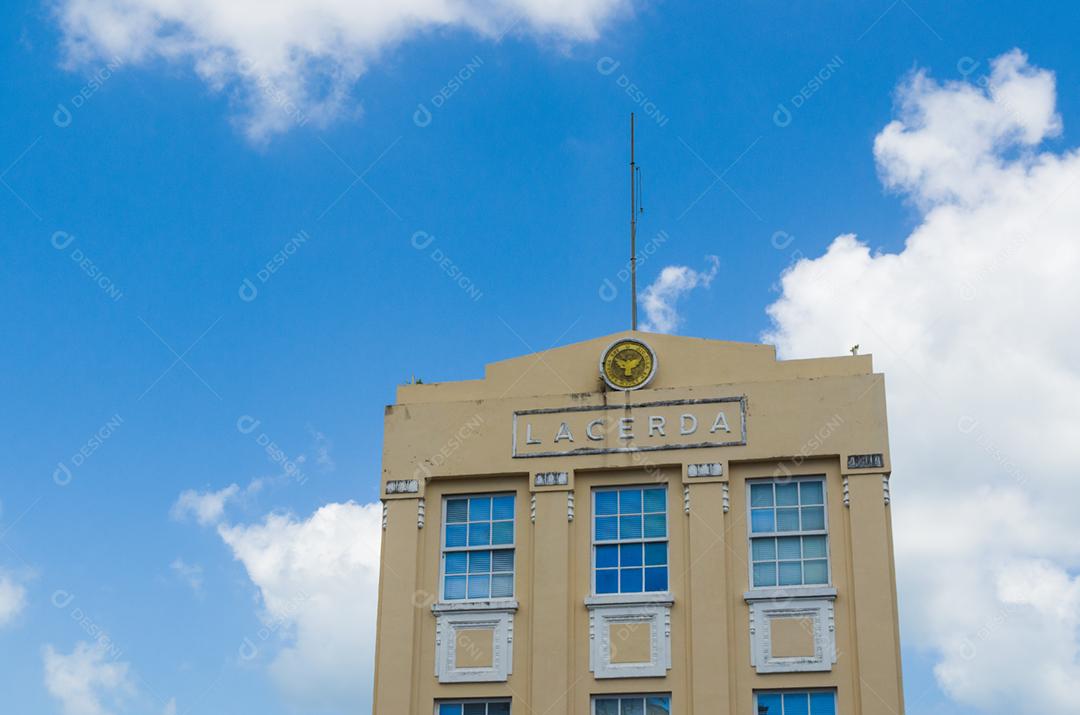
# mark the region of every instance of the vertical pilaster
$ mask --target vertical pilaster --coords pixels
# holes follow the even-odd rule
[[[693,715],[706,715],[717,712],[720,704],[727,702],[731,685],[729,681],[728,620],[725,576],[728,547],[724,521],[724,483],[712,482],[690,485],[688,524],[689,551],[693,560],[688,563],[688,587],[689,591],[687,621],[690,649],[691,692],[689,699]]]
[[[570,668],[567,661],[573,658],[570,640],[570,629],[573,623],[570,610],[572,577],[570,559],[571,543],[570,514],[566,491],[545,491],[535,493],[536,515],[534,526],[532,596],[529,603],[532,622],[530,700],[523,712],[558,714],[570,713]]]
[[[900,679],[900,656],[897,627],[897,607],[891,537],[891,517],[881,474],[860,474],[849,476],[850,546],[851,550],[853,599],[855,606],[855,629],[862,647],[858,648],[859,698],[863,715],[903,715],[902,687]]]
[[[384,516],[386,526],[382,534],[379,591],[379,627],[377,635],[373,715],[394,715],[414,712],[415,685],[417,681],[414,671],[414,656],[419,650],[416,646],[418,609],[428,606],[436,596],[420,593],[417,581],[417,565],[423,562],[419,549],[421,532],[418,526],[418,499],[391,499],[386,502]]]

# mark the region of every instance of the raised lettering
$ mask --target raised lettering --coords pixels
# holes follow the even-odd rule
[[[601,435],[596,435],[593,429],[597,426],[603,427],[604,421],[601,417],[588,423],[586,430],[587,438],[594,441],[601,441],[604,437]]]
[[[620,419],[619,424],[619,439],[629,440],[633,439],[633,435],[631,431],[633,426],[634,418],[632,417],[625,417]]]
[[[720,429],[722,429],[726,432],[730,433],[731,431],[724,412],[720,410],[710,430],[710,433],[714,433]]]
[[[541,441],[533,438],[532,433],[532,427],[531,423],[526,423],[526,444],[528,445],[541,444]]]
[[[654,431],[662,437],[666,437],[665,428],[666,419],[662,416],[649,416],[649,437],[654,436]]]
[[[695,433],[698,426],[697,417],[689,413],[683,413],[680,418],[680,435],[686,436]]]
[[[564,439],[573,442],[574,440],[567,423],[566,422],[562,422],[553,442],[557,443]]]

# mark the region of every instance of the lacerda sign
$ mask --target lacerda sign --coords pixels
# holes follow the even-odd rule
[[[561,456],[735,446],[745,445],[747,440],[746,397],[729,397],[651,402],[629,405],[582,406],[515,411],[513,417],[513,458]]]

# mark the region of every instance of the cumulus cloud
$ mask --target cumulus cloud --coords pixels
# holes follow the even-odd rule
[[[273,3],[256,0],[187,0],[60,0],[56,9],[69,63],[74,65],[104,61],[147,63],[157,60],[188,65],[214,90],[231,92],[243,107],[241,121],[247,135],[257,141],[309,120],[322,124],[354,108],[348,95],[352,85],[383,53],[408,40],[440,29],[465,29],[495,41],[511,30],[572,41],[592,39],[606,21],[627,4],[625,0],[509,0],[502,2],[424,0],[340,2],[336,0],[281,0]]]
[[[26,588],[7,573],[0,571],[0,627],[7,625],[13,621],[26,606]]]
[[[269,479],[259,478],[251,481],[243,490],[235,483],[216,491],[200,491],[189,489],[182,492],[170,509],[170,517],[178,522],[193,519],[202,526],[215,525],[224,521],[226,507],[231,503],[240,501],[261,491]],[[302,462],[303,456],[295,461]]]
[[[51,645],[47,645],[43,652],[45,675],[45,685],[51,696],[58,700],[65,715],[108,715],[115,712],[127,698],[135,692],[129,673],[128,663],[110,660],[107,648],[101,643],[78,642],[70,654],[59,653]]]
[[[662,269],[656,280],[642,292],[639,302],[645,313],[645,319],[640,329],[647,332],[672,333],[681,323],[682,319],[677,310],[677,301],[699,286],[708,288],[719,269],[719,259],[715,256],[708,256],[709,268],[704,271],[697,271],[686,266],[668,266]]]
[[[351,502],[327,504],[305,519],[283,514],[269,514],[262,522],[249,525],[219,525],[218,532],[259,590],[264,628],[246,639],[239,655],[243,659],[257,659],[266,649],[273,654],[269,670],[283,692],[303,709],[337,708],[354,713],[370,706],[373,665],[382,510],[380,503],[361,505]]]
[[[190,489],[181,493],[171,509],[170,514],[174,520],[182,521],[188,518],[193,518],[201,525],[209,525],[218,523],[223,519],[226,503],[240,495],[240,487],[234,483],[220,490],[201,492]]]
[[[875,140],[875,154],[886,186],[906,192],[925,207],[943,202],[964,205],[990,200],[1011,182],[1023,182],[1028,168],[1038,157],[1034,153],[1019,160],[1006,157],[1003,147],[1029,150],[1061,131],[1061,121],[1055,110],[1055,83],[1053,74],[1030,66],[1022,52],[1014,51],[993,60],[991,73],[980,75],[975,82],[956,81],[938,85],[923,71],[916,72],[897,94],[901,117],[887,125]],[[968,73],[978,70],[962,61],[961,66]]]
[[[1080,681],[1080,585],[1075,574],[1080,565],[1080,480],[1076,480],[1080,423],[1080,340],[1075,311],[1080,302],[1080,200],[1080,155],[1076,150],[1048,151],[1042,143],[1060,132],[1053,73],[1032,66],[1021,52],[1014,50],[979,68],[963,62],[966,81],[941,83],[918,71],[899,88],[898,117],[877,136],[874,151],[884,184],[911,200],[922,219],[898,254],[875,252],[853,235],[838,236],[820,258],[800,261],[782,277],[782,296],[768,309],[774,325],[765,336],[786,358],[839,354],[856,342],[875,355],[875,368],[886,373],[893,452],[893,510],[904,637],[937,654],[936,678],[954,700],[993,713],[1036,712],[1080,713],[1075,685]]]

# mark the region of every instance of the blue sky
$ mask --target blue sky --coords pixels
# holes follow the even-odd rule
[[[478,30],[469,21],[412,28],[362,54],[362,70],[327,56],[273,76],[283,87],[300,76],[307,94],[332,91],[334,68],[348,67],[345,96],[333,105],[297,102],[302,123],[273,118],[271,130],[253,129],[268,111],[246,79],[195,67],[214,55],[204,46],[171,57],[149,44],[73,50],[76,10],[96,7],[90,0],[45,4],[15,0],[4,4],[0,130],[1,325],[8,340],[0,359],[6,457],[0,465],[0,571],[24,596],[0,632],[0,703],[11,712],[74,712],[44,682],[49,648],[66,655],[103,629],[117,649],[106,660],[126,663],[128,688],[96,684],[108,712],[317,712],[319,707],[280,695],[271,664],[290,626],[272,634],[259,656],[246,662],[236,651],[266,625],[259,588],[214,525],[173,509],[181,492],[240,488],[227,502],[227,525],[258,525],[273,511],[305,519],[325,504],[377,500],[383,407],[411,375],[430,382],[479,377],[484,363],[624,329],[630,320],[625,285],[614,302],[599,295],[605,277],[616,282],[627,253],[627,118],[638,111],[638,155],[645,177],[640,241],[666,236],[639,269],[643,288],[671,265],[712,281],[679,295],[677,333],[753,342],[773,328],[765,309],[781,297],[780,276],[799,259],[819,257],[840,234],[854,233],[874,251],[898,253],[926,217],[916,189],[882,185],[874,140],[897,115],[896,90],[920,67],[938,81],[975,80],[990,73],[990,60],[1017,47],[1056,76],[1061,132],[1049,132],[1040,148],[1056,155],[1071,151],[1080,121],[1080,56],[1075,51],[1075,4],[1006,2],[728,3],[597,4],[594,26],[548,26],[509,14],[491,20],[510,31]],[[932,670],[943,658],[932,639],[908,639],[905,652],[910,713],[990,713],[942,689]],[[304,474],[289,476],[258,440],[273,441]],[[1069,575],[1076,573],[1075,554],[1049,556]],[[839,339],[810,351],[839,355],[849,346]],[[254,433],[236,428],[245,415],[259,421]]]

